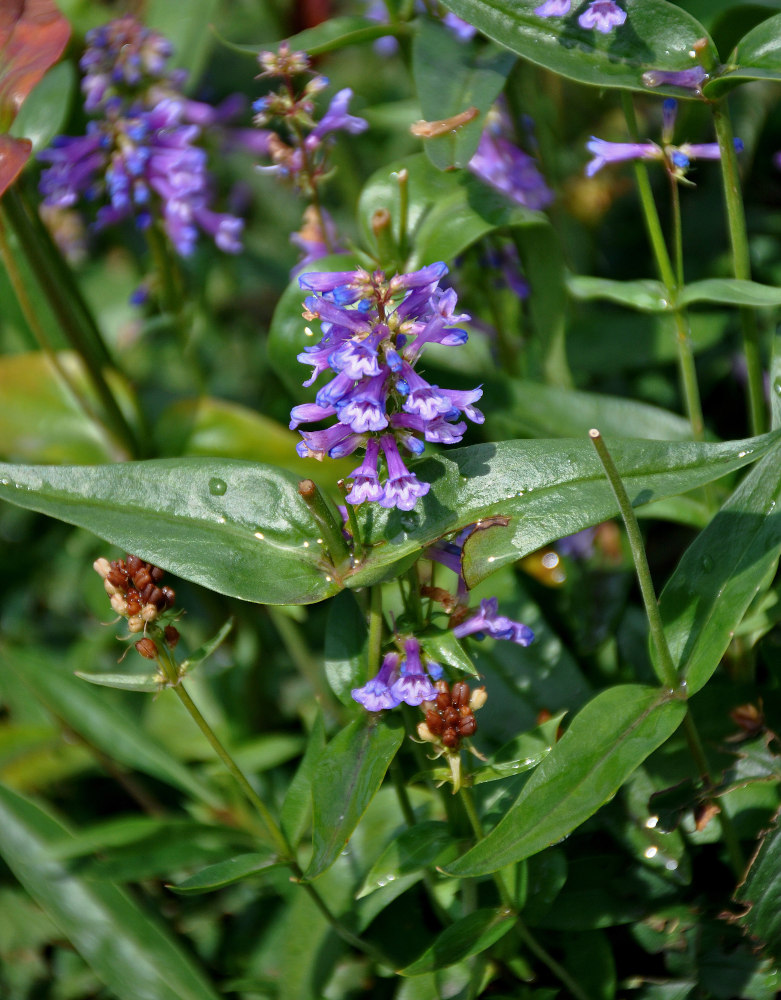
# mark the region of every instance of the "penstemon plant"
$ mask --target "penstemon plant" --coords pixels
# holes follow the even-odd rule
[[[779,190],[781,16],[760,5],[657,0],[446,0],[244,5],[194,0],[180,14],[159,0],[106,13],[52,0],[18,0],[0,19],[0,558],[6,582],[0,616],[0,995],[19,998],[352,1000],[707,998],[770,1000],[781,990],[781,745],[779,741],[781,421]]]

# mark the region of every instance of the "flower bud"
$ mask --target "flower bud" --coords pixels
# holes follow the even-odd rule
[[[103,556],[94,561],[93,565],[93,569],[105,580],[110,570],[110,563]]]
[[[124,616],[127,612],[127,603],[123,596],[119,593],[115,593],[111,595],[110,602],[112,609],[118,614]]]
[[[145,623],[141,617],[137,616],[133,616],[128,619],[128,628],[131,633],[144,631]]]
[[[417,728],[418,737],[425,742],[437,743],[440,740],[430,730],[428,726],[425,722],[420,722]]]
[[[485,686],[480,686],[473,691],[469,703],[469,707],[474,711],[476,711],[483,707],[487,699],[487,694]]]
[[[140,612],[140,617],[147,623],[153,622],[158,616],[158,609],[154,604],[150,603],[144,605]]]

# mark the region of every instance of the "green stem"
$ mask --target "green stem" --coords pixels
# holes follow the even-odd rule
[[[347,516],[349,528],[353,539],[353,555],[354,565],[357,566],[362,561],[364,554],[364,549],[360,527],[357,518],[354,505],[345,501],[345,507],[347,511]],[[345,499],[349,490],[344,480],[340,479],[336,485]]]
[[[702,440],[704,436],[704,422],[689,329],[687,311],[676,304],[683,284],[682,244],[678,188],[675,179],[671,178],[673,201],[673,223],[676,263],[674,267],[667,248],[650,181],[647,165],[641,161],[635,161],[634,171],[646,229],[658,272],[667,293],[668,301],[673,304],[673,318],[675,327],[679,370],[687,415],[692,429],[692,435],[695,440]],[[621,96],[629,133],[633,140],[637,141],[638,131],[634,109],[630,95],[625,93]]]
[[[626,528],[642,596],[658,661],[662,674],[662,680],[672,691],[680,688],[677,672],[667,643],[640,530],[636,516],[618,471],[599,431],[593,428],[589,433],[616,499]]]
[[[373,677],[379,672],[384,621],[382,610],[382,588],[380,584],[376,584],[371,587],[371,594],[368,625],[368,676]]]
[[[331,508],[318,487],[311,479],[306,479],[299,482],[298,491],[308,508],[313,519],[321,533],[334,567],[339,568],[349,561],[350,554],[342,532],[341,522],[337,523]]]
[[[736,279],[751,280],[751,269],[748,239],[739,172],[732,127],[726,100],[712,105],[712,110],[716,134],[721,153],[720,161],[730,240],[733,257],[733,270]],[[758,328],[754,310],[744,307],[740,311],[749,396],[748,404],[751,431],[753,435],[761,434],[766,428],[766,412]]]
[[[534,936],[520,917],[516,916],[515,926],[520,937],[529,950],[555,975],[577,1000],[591,1000],[579,986],[564,967],[553,958]],[[477,812],[470,788],[462,786],[459,795],[477,841],[483,840],[484,834],[481,821]],[[500,872],[495,872],[492,876],[497,888],[502,905],[512,912],[515,908],[511,894]]]
[[[290,658],[301,674],[308,682],[324,710],[334,718],[340,718],[343,712],[342,707],[333,696],[329,687],[324,682],[319,662],[313,657],[296,624],[280,608],[267,604],[266,610]]]
[[[39,237],[38,228],[32,223],[16,190],[12,187],[4,194],[2,204],[2,220],[14,233],[34,275],[67,339],[81,357],[105,412],[105,420],[112,432],[122,443],[130,455],[137,456],[141,453],[139,441],[122,412],[104,376],[103,366],[110,361],[101,340],[101,351],[97,352],[94,339],[74,304],[70,290],[63,280],[59,268],[53,266],[46,246]]]
[[[591,430],[589,433],[617,501],[627,532],[653,641],[664,682],[672,691],[683,692],[684,686],[680,683],[665,634],[637,519],[619,473],[598,430]],[[687,711],[685,719],[685,729],[690,753],[701,776],[709,788],[713,784],[704,750],[691,713]],[[719,820],[730,860],[737,876],[742,877],[745,866],[736,834],[729,816],[723,810],[719,812]]]

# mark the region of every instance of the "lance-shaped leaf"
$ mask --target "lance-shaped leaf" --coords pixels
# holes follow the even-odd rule
[[[781,829],[776,815],[772,828],[765,834],[758,852],[752,860],[744,881],[739,887],[735,897],[737,901],[746,905],[748,910],[738,919],[742,926],[753,936],[764,944],[769,954],[777,959],[781,958]]]
[[[217,996],[201,971],[170,936],[166,929],[143,910],[119,887],[105,882],[89,882],[70,876],[66,865],[53,858],[49,845],[54,842],[61,842],[69,833],[60,823],[31,802],[0,786],[0,854],[28,893],[53,921],[113,994],[121,1000],[216,1000]]]
[[[540,0],[443,0],[443,5],[481,30],[484,34],[525,58],[558,74],[582,83],[602,87],[616,87],[649,92],[683,94],[680,88],[650,87],[643,81],[643,73],[650,71],[678,71],[692,68],[692,60],[689,53],[696,42],[705,37],[712,62],[718,62],[718,55],[705,29],[697,20],[677,6],[664,0],[623,0],[622,5],[628,13],[626,23],[607,35],[580,27],[577,19],[578,5],[573,5],[572,13],[562,18],[542,18],[534,12]]]
[[[781,552],[781,478],[779,474],[779,453],[777,448],[755,466],[708,525],[688,548],[660,597],[660,610],[673,660],[692,694],[702,688],[717,667],[747,609],[762,586],[770,586]]]
[[[728,58],[726,71],[705,85],[703,89],[705,96],[711,99],[718,97],[739,84],[754,80],[781,80],[781,14],[763,21],[745,35]]]
[[[314,879],[331,866],[345,847],[351,835],[379,788],[389,765],[401,745],[405,731],[399,717],[365,713],[348,725],[327,745],[316,766],[312,784],[313,804],[313,856],[305,875],[306,880]]]
[[[168,888],[177,894],[192,895],[215,891],[226,886],[266,872],[280,866],[280,862],[271,850],[267,849],[264,853],[245,853],[206,867],[178,884],[169,884]]]
[[[569,834],[613,797],[632,772],[675,731],[686,713],[685,703],[675,699],[667,692],[639,685],[619,685],[601,692],[576,715],[567,731],[535,771],[509,810],[492,831],[464,856],[443,870],[453,876],[474,876],[492,872],[540,852]]]
[[[452,965],[485,950],[512,929],[517,918],[516,914],[508,910],[487,908],[477,910],[458,920],[441,933],[432,944],[418,959],[400,971],[401,976],[415,976]]]

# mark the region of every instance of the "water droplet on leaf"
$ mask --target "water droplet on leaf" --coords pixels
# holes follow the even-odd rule
[[[216,477],[212,477],[209,481],[209,491],[212,496],[223,496],[227,491],[227,484],[223,479]]]

